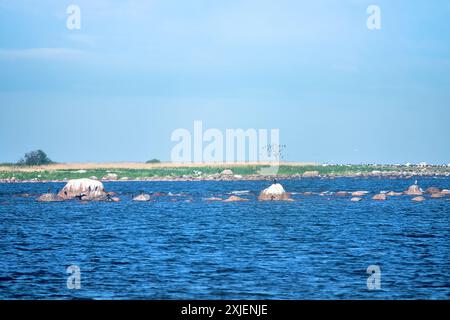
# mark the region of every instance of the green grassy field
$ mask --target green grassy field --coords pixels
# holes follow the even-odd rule
[[[148,169],[113,168],[107,169],[88,169],[81,172],[72,169],[42,170],[33,171],[33,167],[28,167],[24,170],[19,167],[9,167],[8,170],[0,170],[0,179],[9,179],[13,177],[19,180],[58,180],[84,178],[95,176],[100,179],[109,173],[113,173],[117,174],[119,179],[125,177],[132,179],[154,178],[161,177],[176,178],[185,176],[198,177],[204,177],[215,174],[219,174],[223,171],[224,167],[212,166],[203,166],[181,167],[160,167]],[[347,175],[353,175],[358,173],[367,174],[374,171],[387,172],[419,172],[424,169],[413,167],[405,167],[361,165],[331,165],[327,166],[317,165],[307,165],[303,166],[291,165],[281,165],[278,171],[278,175],[300,175],[308,171],[316,171],[321,175],[334,175],[338,176]],[[244,165],[240,166],[234,166],[231,168],[234,174],[245,176],[252,175],[258,175],[260,169],[265,166],[251,165]],[[424,170],[437,174],[450,174],[450,167],[429,167]]]

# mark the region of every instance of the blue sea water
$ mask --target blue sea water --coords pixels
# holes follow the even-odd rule
[[[429,199],[421,203],[412,202],[409,196],[393,197],[385,201],[374,201],[367,197],[361,202],[350,202],[350,197],[293,195],[295,202],[259,202],[255,200],[259,191],[268,186],[267,181],[234,181],[230,182],[115,182],[105,183],[106,190],[117,192],[122,201],[117,203],[71,201],[58,203],[38,203],[35,197],[50,188],[57,190],[63,187],[63,183],[0,184],[0,299],[450,299],[450,202],[446,199]],[[288,192],[369,190],[374,193],[384,190],[404,191],[415,179],[365,179],[339,178],[332,180],[309,179],[280,181]],[[68,290],[66,268],[72,265],[80,266],[81,274],[81,289]],[[378,265],[381,270],[381,290],[369,290],[367,286],[368,265]],[[240,194],[251,201],[239,203],[205,202],[203,198],[229,196],[232,191],[250,191]],[[131,195],[141,190],[149,193],[162,192],[174,195],[154,197],[151,202],[131,202]],[[450,188],[450,178],[419,178],[422,189],[431,186]],[[22,193],[30,193],[31,197],[22,197]]]

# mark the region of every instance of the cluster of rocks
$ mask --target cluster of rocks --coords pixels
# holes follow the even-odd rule
[[[261,191],[258,197],[258,201],[295,201],[290,197],[290,193],[286,192],[281,184],[277,183],[273,183],[272,185],[265,189]],[[212,201],[233,202],[244,202],[249,201],[249,199],[243,198],[236,195],[232,195],[226,199],[223,199],[218,197],[214,197],[203,199],[210,202]]]
[[[96,201],[119,202],[120,200],[114,193],[105,191],[102,181],[94,179],[75,179],[70,181],[57,193],[48,193],[41,195],[37,200],[41,202],[58,202],[75,199],[83,201]],[[388,192],[381,192],[372,196],[371,200],[382,201],[386,200],[390,197],[402,196],[404,195],[414,197],[410,200],[417,202],[421,202],[426,200],[425,195],[429,196],[429,198],[443,198],[450,195],[450,190],[433,187],[424,190],[416,183],[408,187],[405,191],[401,192],[390,191]],[[282,185],[276,182],[260,192],[258,196],[258,201],[294,201],[291,197],[293,193],[286,192]],[[360,202],[371,192],[367,191],[351,191],[325,192],[315,193],[307,191],[299,194],[306,196],[316,194],[323,196],[350,197],[351,202]],[[234,194],[226,198],[214,197],[203,199],[207,201],[238,202],[250,201],[235,194]],[[158,193],[151,195],[142,192],[138,195],[133,197],[133,201],[142,202],[151,201],[152,197],[161,196],[166,194]]]
[[[423,195],[428,194],[432,198],[444,198],[445,196],[450,194],[450,190],[444,189],[442,190],[436,187],[428,187],[425,191],[416,183],[407,188],[407,190],[400,192],[396,192],[392,191],[384,193],[380,193],[372,197],[373,200],[385,200],[389,197],[400,196],[405,195],[409,196],[413,196],[412,201],[417,202],[422,202],[427,199]]]
[[[412,196],[411,200],[417,202],[421,202],[426,200],[425,194],[432,198],[443,198],[450,194],[450,190],[446,189],[440,189],[436,187],[431,187],[425,190],[422,189],[415,183],[402,192],[390,191],[389,192],[383,191],[372,196],[371,199],[373,200],[382,201],[386,200],[390,197],[407,196]],[[342,191],[332,192],[327,191],[318,193],[312,192],[307,192],[299,193],[305,196],[310,196],[316,194],[320,196],[324,196],[331,197],[329,196],[342,197],[351,197],[350,201],[354,202],[358,202],[363,200],[370,192],[368,191],[355,191],[351,192],[347,191]]]

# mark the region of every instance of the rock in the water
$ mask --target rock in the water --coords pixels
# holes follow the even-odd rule
[[[113,197],[107,196],[104,200],[104,201],[109,202],[120,202],[121,200],[121,199],[117,197]]]
[[[222,171],[221,174],[222,175],[233,175],[233,171],[229,169],[226,169]]]
[[[404,194],[401,192],[397,192],[391,191],[389,192],[385,195],[390,196],[400,196]]]
[[[203,200],[208,201],[220,201],[224,200],[222,198],[214,197],[209,197],[211,198],[206,198]]]
[[[380,194],[382,193],[378,194],[372,197],[373,200],[386,200],[387,198],[386,194]]]
[[[241,202],[248,201],[248,199],[246,199],[236,196],[230,196],[229,198],[223,201],[224,202]]]
[[[348,192],[344,191],[339,191],[333,194],[336,196],[347,196],[349,195]]]
[[[440,192],[445,195],[450,195],[450,190],[446,189],[444,189]]]
[[[89,179],[75,179],[73,180],[69,180],[66,185],[57,195],[65,199],[73,199],[73,198],[85,196],[89,198],[95,198],[102,197],[106,196],[103,185],[100,181]]]
[[[103,177],[102,180],[109,180],[114,181],[118,179],[118,175],[114,173],[109,173]]]
[[[319,171],[307,171],[302,174],[303,179],[304,178],[308,178],[319,177]]]
[[[446,195],[441,192],[437,192],[439,193],[435,193],[431,194],[431,196],[429,197],[434,198],[441,198],[446,197],[444,196]]]
[[[17,197],[27,198],[30,197],[30,194],[26,193],[21,193],[23,194],[18,194]]]
[[[284,189],[282,185],[278,183],[274,184],[272,184],[269,188],[262,190],[258,198],[258,200],[263,201],[289,201],[291,200],[289,195]]]
[[[362,200],[362,198],[358,197],[353,197],[353,199],[352,197],[350,201],[354,202],[358,202]]]
[[[412,200],[412,201],[419,202],[425,201],[425,198],[422,196],[417,196],[419,197],[414,197]]]
[[[432,194],[439,193],[442,191],[439,188],[435,187],[430,187],[426,189],[425,192],[427,194]]]
[[[408,188],[404,193],[404,194],[409,195],[417,195],[419,196],[423,194],[422,189],[421,191],[420,187],[416,184],[409,186]]]
[[[365,195],[369,193],[368,191],[355,191],[354,193],[353,191],[351,195],[354,197],[360,197]]]
[[[151,198],[150,195],[146,194],[141,194],[133,198],[133,201],[150,201]]]
[[[64,198],[63,198],[56,194],[50,193],[45,194],[41,195],[38,199],[39,202],[59,202],[64,201]]]
[[[95,197],[97,196],[82,195],[84,196],[79,197],[78,196],[79,200],[84,201],[106,201],[107,197],[105,195],[99,196]]]

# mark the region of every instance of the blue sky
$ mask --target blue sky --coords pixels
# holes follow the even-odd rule
[[[143,161],[154,158],[170,161],[170,152],[175,143],[170,140],[170,133],[179,127],[192,130],[194,120],[202,120],[206,128],[280,129],[281,142],[286,145],[284,158],[289,161],[309,161],[343,163],[401,163],[410,162],[449,163],[450,79],[450,1],[396,1],[330,0],[308,1],[224,0],[160,1],[78,0],[0,1],[0,162],[17,161],[25,152],[39,148],[45,150],[53,160],[63,162],[107,161]],[[368,30],[366,9],[371,3],[381,7],[382,30]],[[66,9],[72,3],[81,8],[81,30],[66,29]]]

